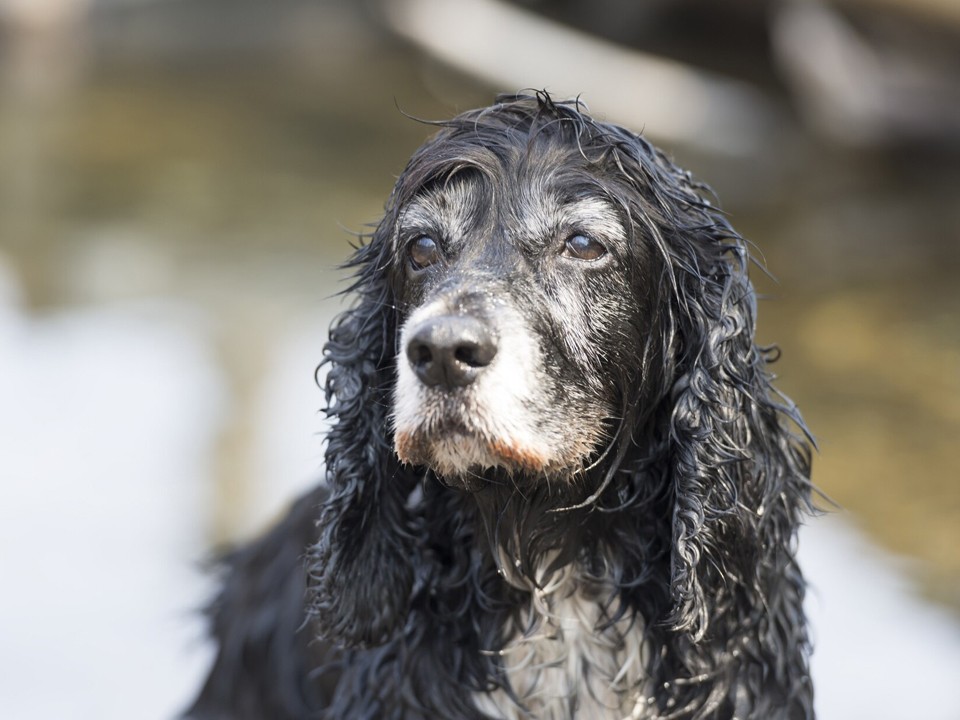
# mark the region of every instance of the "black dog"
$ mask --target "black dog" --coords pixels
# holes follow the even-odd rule
[[[415,154],[395,187],[381,224],[352,260],[359,303],[334,324],[326,347],[328,411],[334,420],[326,455],[327,479],[264,538],[228,557],[224,588],[210,610],[219,655],[190,717],[236,719],[409,718],[809,718],[813,716],[801,574],[794,557],[797,526],[810,504],[810,440],[796,409],[772,389],[766,367],[774,352],[754,344],[755,303],[745,243],[704,196],[705,190],[642,138],[542,94],[510,97],[442,124],[439,133]]]

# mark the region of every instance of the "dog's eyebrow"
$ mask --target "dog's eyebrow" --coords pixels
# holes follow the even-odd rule
[[[572,226],[587,231],[598,232],[611,239],[625,239],[625,232],[620,215],[613,204],[604,198],[596,196],[580,198],[561,204],[558,209],[558,220],[562,226]]]
[[[470,176],[463,176],[454,180],[425,189],[412,198],[402,209],[397,222],[398,232],[402,234],[411,230],[436,232],[448,239],[462,236],[475,220],[481,208],[481,200],[477,192],[479,180]]]
[[[536,203],[528,203],[520,211],[520,219],[523,229],[517,240],[534,250],[548,244],[576,234],[592,236],[619,245],[626,244],[628,235],[620,213],[612,201],[594,192],[588,195],[582,193],[570,194],[565,193],[548,193]]]
[[[410,227],[426,229],[435,225],[439,214],[436,202],[430,202],[430,199],[421,196],[405,205],[400,214],[397,223],[400,228],[406,228]]]

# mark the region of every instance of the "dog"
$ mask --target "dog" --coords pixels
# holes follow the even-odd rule
[[[749,248],[711,201],[711,193],[638,134],[591,117],[579,101],[562,102],[540,93],[499,97],[493,105],[438,123],[438,133],[415,153],[396,184],[379,225],[350,261],[357,303],[334,322],[325,351],[329,429],[325,482],[299,501],[272,531],[225,557],[223,587],[208,611],[218,655],[188,717],[198,719],[416,718],[471,719],[790,719],[814,717],[808,638],[802,604],[805,584],[795,558],[798,525],[812,509],[810,471],[813,441],[793,403],[774,389],[768,367],[778,351],[755,344],[755,293],[748,278]]]

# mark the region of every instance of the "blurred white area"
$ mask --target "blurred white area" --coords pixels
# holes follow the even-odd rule
[[[222,370],[215,365],[207,323],[184,307],[167,302],[117,303],[30,319],[18,307],[15,283],[0,271],[0,476],[0,576],[5,580],[0,617],[0,717],[9,720],[148,720],[174,717],[197,688],[210,655],[195,611],[209,591],[195,564],[207,555],[213,467],[218,434],[228,408]],[[813,666],[820,720],[960,719],[960,630],[954,617],[917,599],[901,567],[873,547],[840,514],[812,521],[803,534],[801,558],[812,587],[808,602],[817,646]],[[254,487],[244,521],[250,534],[270,521],[296,494],[315,481],[322,458],[320,394],[311,377],[326,334],[327,319],[305,318],[291,321],[273,350],[255,413]]]
[[[800,561],[810,586],[806,603],[815,647],[812,668],[819,720],[892,720],[912,718],[927,720],[957,720],[960,716],[960,625],[954,616],[921,600],[909,583],[905,566],[873,546],[842,512],[815,519],[801,533]]]
[[[195,612],[209,592],[195,566],[204,554],[203,520],[209,511],[211,450],[223,405],[219,377],[197,318],[184,308],[160,301],[63,312],[40,319],[28,319],[18,310],[16,289],[8,276],[0,275],[0,545],[0,576],[3,580],[0,620],[0,716],[7,720],[90,720],[171,718],[183,706],[209,656],[201,641],[203,629]]]
[[[329,311],[321,313],[322,318],[304,317],[290,322],[273,353],[268,373],[261,387],[257,410],[258,416],[253,419],[256,445],[253,457],[255,485],[251,490],[252,499],[245,515],[246,526],[253,531],[262,528],[278,516],[294,498],[317,483],[323,463],[323,429],[328,425],[322,409],[324,403],[323,390],[313,379],[326,341],[331,317],[338,305],[331,301]],[[319,376],[321,384],[327,371],[324,367]]]

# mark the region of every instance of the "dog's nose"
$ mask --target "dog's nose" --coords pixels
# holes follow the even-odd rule
[[[473,317],[448,315],[430,319],[422,323],[409,339],[406,349],[407,358],[419,379],[428,387],[443,386],[450,389],[468,385],[474,381],[482,369],[491,363],[497,352],[497,343],[485,323]]]

